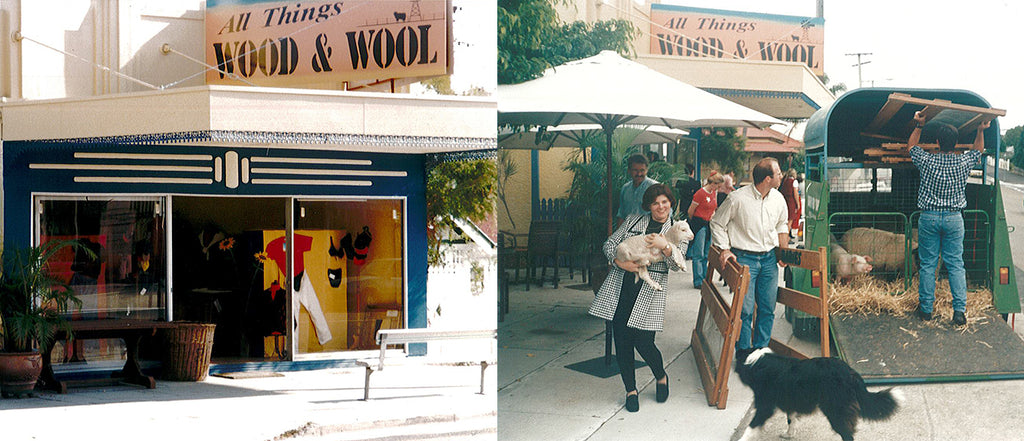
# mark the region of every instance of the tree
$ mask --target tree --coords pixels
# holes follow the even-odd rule
[[[441,162],[435,165],[428,171],[426,184],[428,249],[428,263],[432,265],[440,262],[441,254],[442,230],[455,228],[452,219],[457,218],[478,222],[484,220],[487,215],[495,212],[494,201],[497,176],[495,160],[490,159]]]
[[[554,7],[554,2],[563,0],[498,0],[498,84],[515,84],[539,77],[547,68],[594,55],[603,50],[613,50],[623,55],[630,55],[632,51],[631,42],[637,32],[631,22],[624,20],[613,20],[601,21],[591,24],[585,22],[561,23]]]
[[[828,89],[833,95],[837,96],[846,91],[848,86],[841,82],[830,85],[830,79],[826,73],[819,77],[822,82]]]
[[[701,139],[701,153],[703,162],[716,164],[719,171],[723,173],[735,172],[738,177],[746,174],[746,163],[750,155],[744,150],[745,144],[745,138],[737,134],[737,128],[712,128],[709,133],[705,133]]]
[[[1024,126],[1017,126],[1010,129],[1001,137],[1001,143],[1004,151],[1012,147],[1014,151],[1013,155],[1011,159],[1011,164],[1019,168],[1024,168]]]

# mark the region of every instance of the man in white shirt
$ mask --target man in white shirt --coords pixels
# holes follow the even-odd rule
[[[775,253],[775,248],[789,243],[788,213],[785,199],[776,188],[780,185],[783,175],[776,159],[768,157],[759,161],[752,169],[753,184],[742,187],[730,193],[721,206],[717,209],[710,222],[713,244],[722,249],[721,264],[731,259],[742,265],[750,266],[752,293],[748,292],[742,307],[740,336],[736,344],[737,353],[767,346],[771,336],[778,289],[778,263]],[[751,325],[756,304],[756,322]]]

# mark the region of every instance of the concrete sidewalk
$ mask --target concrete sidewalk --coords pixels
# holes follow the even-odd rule
[[[429,439],[492,440],[496,438],[496,368],[487,368],[487,394],[480,395],[480,367],[434,364],[428,359],[418,357],[408,363],[400,363],[373,374],[370,401],[362,401],[364,371],[360,368],[286,372],[258,378],[230,379],[210,376],[202,383],[158,381],[155,390],[123,385],[73,388],[66,395],[38,392],[35,397],[0,399],[0,431],[4,440],[65,440],[69,439],[140,440],[241,440],[314,439],[318,440]]]
[[[566,287],[581,282],[562,277],[560,289],[532,287],[526,292],[520,283],[512,287],[510,312],[499,325],[498,406],[498,439],[503,440],[658,440],[669,439],[696,440],[737,440],[751,418],[752,391],[740,383],[735,373],[730,376],[727,409],[721,410],[708,406],[689,345],[699,306],[699,291],[692,288],[691,273],[671,273],[665,330],[655,337],[665,359],[671,394],[666,404],[654,401],[653,375],[646,366],[637,369],[637,381],[640,392],[640,411],[632,414],[624,410],[624,390],[619,375],[603,378],[569,369],[565,366],[603,356],[605,322],[586,314],[594,293]],[[973,439],[1024,440],[1024,419],[1020,418],[1021,398],[1024,394],[1024,380],[901,385],[909,401],[889,422],[860,422],[858,439],[883,440],[956,440]],[[820,413],[798,420],[794,440],[840,440]],[[777,412],[756,439],[775,440],[786,431],[786,416]],[[780,308],[777,312],[775,337],[792,335]],[[814,350],[816,342],[804,342],[792,337],[782,337],[806,353]]]

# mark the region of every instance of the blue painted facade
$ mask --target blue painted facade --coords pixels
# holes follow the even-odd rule
[[[426,301],[427,261],[425,181],[426,155],[371,153],[316,149],[254,148],[228,146],[207,146],[132,144],[125,142],[87,142],[71,141],[7,141],[2,144],[3,153],[4,247],[22,247],[32,244],[32,196],[41,193],[82,196],[91,194],[120,195],[144,194],[149,195],[328,197],[340,196],[406,198],[407,307],[409,328],[426,328]],[[309,170],[356,171],[355,175],[340,181],[338,177],[312,174],[306,175],[272,176],[249,164],[275,162],[280,166]],[[138,166],[178,166],[186,165],[188,170],[139,171]],[[413,346],[411,353],[425,352],[425,348]],[[137,168],[133,170],[112,169],[117,165]],[[369,172],[371,176],[359,176],[357,172]],[[291,184],[278,181],[297,180]]]

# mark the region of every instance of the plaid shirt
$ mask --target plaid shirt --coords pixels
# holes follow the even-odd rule
[[[914,163],[920,171],[920,181],[917,204],[919,209],[929,211],[958,211],[966,208],[965,186],[971,169],[978,163],[982,156],[982,151],[970,150],[961,154],[935,153],[930,153],[918,146],[910,148],[910,155]]]

